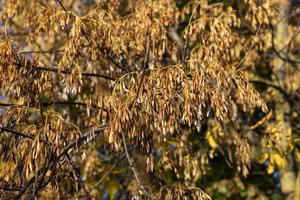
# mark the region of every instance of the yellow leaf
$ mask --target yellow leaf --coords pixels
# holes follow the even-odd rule
[[[273,163],[270,162],[267,167],[267,173],[270,174],[274,172],[274,167]]]
[[[111,199],[114,199],[114,197],[120,187],[121,187],[119,183],[118,182],[113,180],[114,179],[109,179],[109,180],[104,183],[106,183],[106,187],[107,191],[108,192]]]
[[[19,105],[23,105],[24,103],[24,98],[22,97],[18,99],[17,104]]]
[[[271,157],[272,160],[273,158],[274,163],[279,167],[283,168],[286,167],[286,162],[284,158],[283,158],[278,154],[272,154]]]
[[[206,135],[206,138],[210,146],[214,149],[218,147],[218,143],[217,143],[216,139],[211,131],[208,131]]]
[[[269,156],[267,155],[269,154],[265,153],[261,155],[257,161],[258,161],[258,163],[262,164],[263,163],[267,160]]]
[[[270,134],[273,135],[277,133],[278,131],[279,130],[275,127],[272,127],[269,131]]]

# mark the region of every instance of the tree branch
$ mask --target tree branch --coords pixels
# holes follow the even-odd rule
[[[74,105],[83,106],[87,106],[89,105],[83,102],[77,102],[61,101],[53,101],[51,102],[44,102],[41,104],[45,107],[46,107],[54,105]],[[26,107],[26,105],[17,104],[9,103],[0,103],[0,107]],[[100,109],[102,108],[94,104],[90,105],[94,108]]]
[[[31,50],[27,51],[19,51],[18,54],[32,54],[30,53],[39,54],[56,53],[61,53],[65,51],[63,50],[57,49],[59,50],[33,50],[29,51]]]
[[[267,81],[257,80],[251,80],[250,82],[254,84],[260,84],[264,85],[268,87],[271,87],[275,89],[281,93],[284,97],[286,99],[289,101],[290,101],[290,96],[285,90],[278,86],[274,84],[266,82]]]
[[[66,8],[64,6],[60,0],[56,0],[56,1],[65,12],[68,12]]]
[[[38,66],[33,69],[44,71],[48,71],[51,72],[67,74],[71,74],[71,72],[64,70],[60,70],[59,68],[55,67],[46,67]],[[90,77],[97,77],[106,79],[114,81],[115,79],[106,75],[99,74],[95,73],[84,72],[80,74],[83,76]]]
[[[31,135],[27,135],[23,133],[15,131],[16,130],[12,130],[8,128],[4,127],[2,127],[1,123],[0,126],[0,133],[5,132],[3,131],[11,133],[18,136],[25,138],[33,139],[35,138]]]
[[[75,174],[77,180],[80,185],[80,187],[84,190],[86,197],[86,199],[90,200],[92,199],[90,194],[88,190],[87,190],[83,181],[81,177],[82,177],[80,171],[79,167],[75,165],[75,164],[72,160],[69,154],[67,153],[66,152],[66,156],[73,169],[74,173],[74,176]]]
[[[277,49],[275,43],[275,32],[274,27],[271,21],[271,17],[270,17],[268,12],[266,8],[260,4],[259,5],[263,10],[267,16],[270,30],[271,30],[271,32],[272,40],[271,38],[272,44],[272,48],[276,55],[282,60],[289,63],[294,64],[299,64],[300,62],[299,60],[293,60],[288,57],[284,57]]]
[[[86,145],[97,138],[106,128],[106,126],[101,126],[101,127],[93,131],[87,133],[83,135],[77,139],[65,146],[60,152],[57,157],[55,157],[49,165],[40,169],[30,180],[26,182],[19,192],[13,199],[15,199],[16,200],[21,198],[22,196],[30,186],[31,185],[32,185],[39,176],[44,176],[45,172],[46,171],[51,168],[55,166],[56,163],[60,161],[61,158],[67,154],[70,149],[76,146],[79,148],[81,147],[79,146],[84,146]],[[44,183],[43,187],[39,187],[42,188],[46,186]]]
[[[138,184],[143,191],[146,196],[150,196],[144,187],[141,183],[141,182],[138,176],[137,172],[134,167],[129,155],[127,148],[127,145],[124,133],[122,131],[122,138],[125,151],[126,156],[131,169]]]

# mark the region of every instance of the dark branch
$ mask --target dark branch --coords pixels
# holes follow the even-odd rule
[[[80,186],[80,190],[82,188],[85,193],[86,197],[86,199],[90,200],[92,199],[90,194],[88,190],[86,188],[84,182],[83,182],[81,173],[79,168],[72,160],[69,154],[66,153],[66,156],[73,169],[73,172],[76,177],[77,180]]]
[[[254,84],[259,84],[269,87],[273,88],[280,92],[284,97],[286,99],[289,101],[290,101],[290,95],[282,88],[278,86],[271,83],[265,82],[266,81],[255,80],[251,80],[253,81],[249,81]]]
[[[0,190],[9,191],[18,191],[21,189],[18,187],[16,187],[8,185],[0,185]]]
[[[2,107],[6,107],[17,106],[23,106],[21,105],[17,105],[9,103],[0,103],[1,108]]]
[[[293,60],[288,57],[283,56],[277,49],[275,43],[275,32],[274,27],[271,21],[271,17],[270,17],[268,12],[266,8],[261,5],[260,6],[263,10],[267,16],[270,30],[271,30],[272,39],[271,40],[272,44],[272,48],[276,55],[282,60],[289,63],[294,64],[299,64],[300,62],[299,60]]]
[[[43,101],[42,106],[45,107],[56,105],[73,105],[84,106],[88,107],[89,105],[85,103],[81,102],[77,102],[63,101],[55,101],[51,102],[44,102]],[[0,107],[26,107],[26,105],[17,104],[9,103],[0,103]],[[100,107],[95,104],[91,104],[92,107],[97,109],[101,109],[101,107]],[[105,108],[104,111],[106,111]]]
[[[50,169],[56,165],[56,163],[58,163],[62,157],[66,156],[66,155],[71,148],[75,147],[79,148],[84,146],[95,140],[106,128],[106,126],[103,126],[93,131],[87,133],[83,135],[77,139],[65,146],[60,152],[52,161],[48,166],[44,167],[39,170],[38,171],[35,176],[34,176],[24,184],[20,191],[13,199],[20,199],[30,186],[41,176],[41,178],[45,176],[43,175]],[[43,184],[43,186],[39,188],[41,189],[44,188],[49,182],[47,184]]]
[[[59,153],[59,157],[61,157],[66,153],[72,148],[76,146],[79,148],[86,145],[92,141],[100,135],[106,128],[106,126],[102,126],[94,131],[87,133],[76,140],[70,143],[62,149],[60,155]]]
[[[66,8],[64,6],[60,0],[56,0],[56,1],[61,7],[65,12],[68,12]]]
[[[19,132],[18,132],[14,130],[8,129],[10,128],[2,127],[0,124],[0,133],[5,132],[3,131],[11,133],[15,135],[20,136],[24,138],[34,139],[35,138],[31,135],[27,135],[23,133]]]
[[[46,67],[38,66],[34,68],[34,69],[38,70],[54,72],[56,73],[71,74],[71,72],[64,70],[60,70],[59,68],[55,67]],[[114,81],[115,79],[106,75],[99,74],[95,73],[84,72],[80,74],[83,76],[90,77],[97,77],[106,79]]]

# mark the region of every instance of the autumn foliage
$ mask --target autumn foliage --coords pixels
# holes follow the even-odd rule
[[[5,0],[0,2],[0,39],[0,199],[220,199],[300,199],[300,69],[300,33],[300,5],[299,1],[250,0],[71,0]]]

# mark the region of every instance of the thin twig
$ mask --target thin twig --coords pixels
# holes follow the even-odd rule
[[[135,102],[138,98],[140,91],[142,87],[143,82],[146,74],[146,65],[148,61],[149,57],[148,59],[149,55],[149,45],[150,47],[149,41],[149,37],[147,37],[147,42],[146,53],[144,62],[142,68],[142,74],[141,79],[138,85],[137,92],[134,99],[133,100],[130,106],[130,111],[133,106]]]
[[[60,0],[56,0],[56,1],[61,7],[65,12],[68,12],[66,8],[64,6]]]
[[[44,170],[42,174],[40,180],[39,178],[39,182],[35,190],[32,194],[30,198],[30,199],[34,199],[37,195],[39,190],[42,186],[42,184],[46,175],[46,174],[48,171],[50,167],[50,165],[47,165],[46,169]]]
[[[71,74],[71,72],[66,70],[62,70],[57,67],[51,67],[39,66],[35,66],[32,70],[48,71],[51,72],[66,74]],[[103,78],[109,80],[115,81],[115,78],[113,78],[109,76],[101,74],[94,73],[88,72],[83,72],[80,74],[84,77],[96,77]],[[23,67],[22,64],[22,63],[19,57],[15,51],[13,51],[15,57],[18,62],[16,63],[9,63],[12,65],[19,67]]]
[[[252,80],[249,82],[256,84],[261,84],[266,86],[269,87],[273,88],[280,92],[284,97],[286,100],[290,101],[290,95],[282,88],[281,87],[271,83],[265,81],[259,80]]]
[[[61,101],[53,101],[49,102],[44,102],[41,104],[45,107],[56,105],[73,105],[84,106],[88,106],[88,104],[83,102],[77,102]],[[0,103],[0,107],[28,107],[25,105],[20,104],[6,103]],[[98,106],[95,104],[90,105],[94,108],[100,109],[102,108]]]
[[[48,167],[49,166],[45,167],[44,167],[39,170],[38,171],[35,176],[33,176],[30,180],[26,182],[20,190],[18,194],[13,198],[11,199],[16,200],[17,200],[21,198],[28,188],[28,186],[29,188],[31,184],[32,185],[39,176],[44,174],[45,172],[46,170],[47,172]],[[53,164],[52,162],[51,164]]]
[[[79,182],[80,186],[84,191],[87,199],[90,200],[92,199],[90,194],[88,190],[87,190],[83,181],[82,180],[80,171],[79,167],[75,165],[75,164],[72,160],[69,154],[67,153],[66,152],[66,156],[73,169],[73,170],[78,182]]]
[[[90,191],[90,192],[98,187],[106,178],[110,173],[111,175],[112,170],[120,164],[124,159],[125,157],[126,159],[126,154],[124,154],[116,161],[118,162],[116,162],[107,170],[106,171],[100,179],[94,186]]]
[[[271,21],[271,17],[270,17],[268,12],[266,8],[263,6],[259,4],[259,5],[263,10],[267,16],[268,21],[270,30],[271,30],[271,34],[272,38],[271,40],[272,44],[272,48],[276,55],[282,60],[289,63],[294,64],[299,64],[300,62],[299,60],[293,60],[287,57],[282,56],[280,52],[277,49],[275,43],[275,32],[274,27]]]
[[[1,123],[0,126],[0,133],[5,132],[3,131],[11,133],[15,135],[20,136],[24,138],[34,139],[35,138],[31,135],[27,135],[23,133],[13,130],[10,129],[5,127],[2,127]]]
[[[83,135],[76,140],[70,143],[62,149],[60,155],[59,153],[59,157],[61,157],[72,148],[75,146],[77,146],[79,148],[81,146],[83,146],[89,143],[99,136],[103,131],[107,128],[105,124],[104,126],[101,127],[95,130],[96,131],[89,132]]]
[[[59,50],[33,50],[23,51],[19,51],[18,54],[39,54],[54,53],[62,53],[65,51],[63,50],[57,49]]]
[[[125,151],[126,156],[131,169],[133,173],[138,184],[145,194],[146,196],[150,196],[146,190],[145,189],[143,185],[142,185],[137,173],[136,169],[134,167],[132,162],[130,158],[130,156],[128,152],[127,145],[124,133],[122,131],[122,138]]]
[[[0,103],[0,106],[2,107],[6,107],[17,106],[15,107],[20,106],[24,106],[22,105],[18,105],[10,103]]]
[[[58,73],[67,74],[71,74],[71,72],[70,71],[62,70],[61,70],[57,67],[46,67],[38,66],[33,69],[47,71]],[[91,77],[98,77],[114,81],[115,79],[106,75],[94,73],[86,72],[81,73],[82,76]]]
[[[18,191],[21,189],[19,187],[9,186],[11,185],[4,186],[6,185],[0,185],[0,190],[9,191]]]
[[[116,62],[115,62],[113,58],[109,56],[104,56],[109,60],[117,67],[128,72],[126,69],[127,68],[124,68]],[[65,12],[69,12],[68,11],[65,6],[64,6],[60,0],[56,0],[56,1],[61,7]],[[87,34],[83,29],[81,33],[84,36],[89,43],[91,42]],[[100,50],[101,49],[103,48],[99,48],[99,44],[97,44],[97,46]],[[60,50],[63,51],[65,50]]]
[[[47,170],[55,166],[57,162],[59,162],[64,155],[65,157],[66,153],[68,153],[70,149],[76,146],[79,147],[85,145],[86,145],[92,141],[94,141],[106,128],[106,126],[102,126],[94,131],[86,133],[74,141],[65,146],[60,152],[57,157],[55,157],[49,165],[40,169],[30,180],[26,182],[20,190],[19,193],[12,199],[20,199],[22,196],[26,191],[35,181],[39,176],[44,174]],[[44,184],[42,188],[45,187],[45,184]]]

